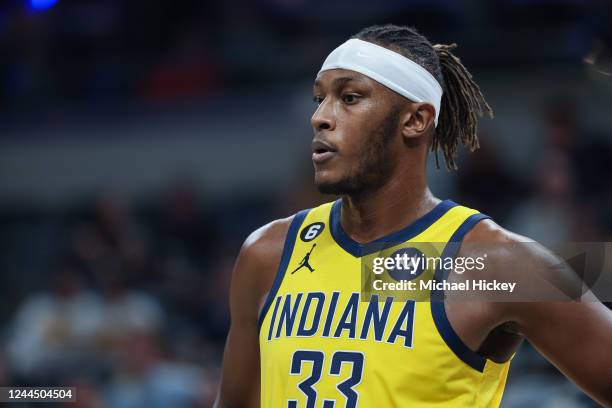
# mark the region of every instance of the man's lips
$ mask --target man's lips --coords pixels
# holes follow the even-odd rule
[[[320,164],[325,162],[330,159],[337,153],[329,151],[328,151],[320,153],[314,152],[313,151],[312,157],[312,161],[317,164]]]
[[[321,140],[314,140],[312,143],[312,161],[317,164],[319,164],[331,159],[338,151],[330,144]]]

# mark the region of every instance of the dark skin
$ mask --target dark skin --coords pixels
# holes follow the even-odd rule
[[[313,153],[327,153],[324,160],[315,160],[315,182],[321,190],[342,194],[341,224],[346,233],[358,242],[367,243],[400,229],[427,213],[440,202],[429,190],[425,172],[429,141],[433,134],[435,113],[431,104],[411,102],[367,77],[353,71],[336,69],[321,73],[315,82],[314,95],[319,105],[311,120],[314,133]],[[612,313],[598,302],[464,302],[457,308],[449,300],[445,304],[447,314],[453,328],[469,348],[496,362],[507,361],[524,338],[528,339],[546,358],[594,399],[607,406],[612,406]],[[226,345],[219,396],[215,404],[216,408],[259,407],[260,367],[259,362],[258,317],[279,265],[284,242],[291,218],[275,221],[254,232],[244,243],[234,267],[230,297],[231,326]],[[465,237],[458,256],[481,256],[470,243],[510,243],[523,242],[529,239],[507,231],[489,219],[478,223]],[[554,260],[543,247],[529,246],[530,255],[544,263],[554,264]],[[508,253],[491,254],[488,260],[494,265],[508,263]],[[387,139],[373,150],[371,138],[374,134]],[[363,160],[375,161],[384,170],[372,171]],[[505,268],[499,268],[497,279],[504,279]],[[396,125],[389,126],[390,111]]]

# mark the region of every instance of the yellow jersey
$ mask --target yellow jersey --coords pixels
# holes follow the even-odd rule
[[[372,254],[393,253],[414,249],[419,243],[442,243],[428,246],[446,257],[454,257],[465,234],[478,222],[487,217],[477,211],[446,200],[407,227],[367,245],[357,243],[344,232],[340,223],[341,199],[295,215],[288,230],[278,271],[259,318],[259,335],[261,374],[261,406],[265,408],[444,407],[497,407],[500,403],[510,363],[495,363],[470,350],[454,331],[446,315],[443,298],[434,297],[436,290],[430,290],[425,298],[395,296],[364,289],[371,281]],[[420,271],[419,279],[444,278],[445,268]]]

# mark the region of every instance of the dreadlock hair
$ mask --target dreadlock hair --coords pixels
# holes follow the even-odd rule
[[[484,116],[493,117],[493,111],[486,101],[479,87],[474,81],[470,73],[461,62],[451,51],[458,46],[454,43],[449,45],[437,44],[433,45],[413,27],[401,26],[388,24],[367,27],[352,37],[373,43],[395,51],[417,63],[431,73],[443,88],[443,93],[437,127],[431,142],[430,150],[435,154],[436,167],[439,168],[438,150],[442,150],[447,169],[457,169],[456,158],[459,141],[471,151],[476,150],[479,146],[477,131],[477,116]]]

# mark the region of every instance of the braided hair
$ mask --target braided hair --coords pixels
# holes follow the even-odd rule
[[[449,45],[438,44],[432,45],[423,35],[419,34],[415,28],[390,24],[367,27],[352,37],[373,43],[397,52],[419,64],[433,75],[443,88],[443,93],[438,121],[430,148],[435,155],[436,167],[439,168],[438,150],[442,151],[447,169],[457,169],[456,158],[458,147],[460,142],[472,152],[479,147],[477,132],[477,116],[484,116],[493,117],[493,111],[485,99],[479,87],[474,81],[470,73],[461,62],[451,51],[458,46],[454,43]]]

